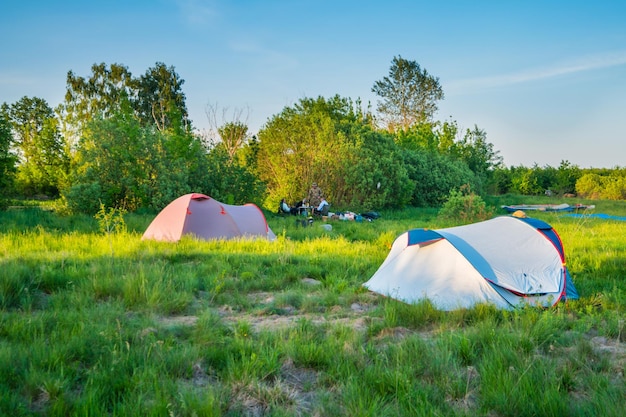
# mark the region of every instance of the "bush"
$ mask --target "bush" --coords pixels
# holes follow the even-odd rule
[[[576,183],[576,191],[579,196],[584,198],[593,199],[621,200],[626,199],[626,178],[618,172],[613,172],[608,175],[602,175],[594,173],[587,173],[581,176]]]
[[[451,190],[447,200],[439,212],[439,217],[443,219],[450,220],[460,221],[465,224],[480,221],[486,220],[493,217],[494,212],[493,208],[488,207],[481,197],[471,192],[469,186],[463,186],[458,190]]]
[[[99,183],[92,183],[88,184],[76,184],[70,187],[62,196],[61,211],[68,214],[82,213],[91,214],[95,214],[99,208],[99,203],[102,192],[101,187]]]
[[[404,158],[404,163],[407,169],[409,178],[415,183],[410,205],[418,207],[437,207],[445,201],[451,190],[461,187],[465,184],[470,184],[471,188],[477,185],[475,176],[464,162],[453,160],[447,157],[433,152],[425,151],[406,150],[403,154]]]

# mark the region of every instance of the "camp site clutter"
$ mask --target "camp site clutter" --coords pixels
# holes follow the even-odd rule
[[[288,204],[284,197],[279,204],[278,213],[283,214],[299,215],[308,217],[308,221],[304,222],[300,221],[296,222],[303,225],[312,224],[313,217],[321,217],[323,221],[330,220],[344,220],[361,222],[374,220],[380,217],[379,213],[370,211],[370,212],[359,214],[350,211],[334,213],[329,211],[331,204],[327,201],[323,191],[318,185],[317,182],[313,182],[306,197],[292,205]]]

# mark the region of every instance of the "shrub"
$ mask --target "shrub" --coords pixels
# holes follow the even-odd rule
[[[102,193],[102,189],[99,183],[94,182],[89,184],[81,183],[73,185],[66,191],[62,194],[62,202],[59,207],[60,211],[68,214],[73,213],[82,213],[93,214],[97,212],[100,204],[98,203]]]
[[[584,198],[595,199],[621,200],[626,198],[626,178],[618,172],[613,172],[608,175],[602,175],[595,173],[588,173],[581,176],[576,183],[576,191],[578,195]]]
[[[406,150],[403,153],[404,161],[408,174],[410,180],[415,183],[412,194],[410,205],[419,207],[439,206],[447,197],[451,190],[461,187],[464,184],[469,184],[473,187],[477,185],[475,176],[464,162],[453,160],[443,155],[428,151]]]
[[[458,190],[451,190],[446,202],[443,205],[439,212],[439,217],[443,219],[460,221],[463,223],[469,223],[488,219],[493,216],[494,210],[488,207],[481,197],[470,191],[469,186],[465,185]]]

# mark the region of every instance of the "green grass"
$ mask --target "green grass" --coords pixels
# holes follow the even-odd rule
[[[624,318],[626,303],[626,222],[574,218],[555,213],[535,213],[555,227],[564,242],[568,267],[582,299],[544,310],[530,308],[505,312],[486,305],[450,312],[439,311],[426,301],[411,306],[369,293],[361,285],[378,269],[395,237],[410,228],[441,228],[435,209],[418,209],[383,212],[382,218],[373,222],[332,222],[332,231],[324,230],[318,221],[311,227],[298,227],[293,217],[266,215],[278,241],[233,241],[203,242],[187,238],[175,244],[141,241],[141,235],[153,217],[130,214],[125,216],[127,232],[104,235],[93,217],[59,217],[52,211],[29,207],[0,213],[0,415],[27,416],[107,415],[112,416],[299,416],[399,416],[557,416],[622,415],[626,405],[626,328]],[[583,202],[596,204],[596,212],[625,216],[624,202]],[[489,205],[547,202],[507,196],[487,199]]]

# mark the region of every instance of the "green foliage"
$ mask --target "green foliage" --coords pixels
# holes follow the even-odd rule
[[[620,200],[626,199],[626,169],[616,169],[607,174],[592,172],[585,173],[580,177],[576,183],[576,190],[577,194],[584,198],[595,199]]]
[[[443,122],[435,121],[425,121],[416,123],[407,128],[395,132],[394,137],[397,144],[402,148],[417,151],[426,151],[443,155],[448,157],[453,160],[458,160],[461,156],[461,143],[457,140],[458,128],[455,121],[447,121]]]
[[[347,152],[343,149],[346,145],[337,131],[337,125],[343,117],[348,117],[350,111],[345,100],[336,97],[328,101],[322,98],[301,100],[296,106],[284,109],[280,114],[273,117],[259,133],[259,144],[257,162],[257,168],[260,177],[268,186],[269,193],[266,207],[276,207],[281,198],[285,198],[289,201],[298,201],[304,198],[311,183],[317,182],[332,203],[336,203],[335,191],[327,186],[339,179]],[[336,188],[344,188],[339,183]]]
[[[463,186],[458,190],[451,190],[447,200],[443,205],[439,213],[440,219],[458,221],[464,224],[486,220],[492,217],[494,210],[488,207],[483,199],[472,192],[469,186]]]
[[[155,125],[159,131],[166,131],[181,126],[185,132],[191,132],[191,126],[185,101],[185,95],[182,90],[183,80],[175,71],[174,66],[168,67],[163,63],[157,62],[154,67],[149,68],[139,79],[135,81],[137,96],[134,106],[137,110],[138,116],[144,126]]]
[[[437,101],[444,98],[444,94],[438,78],[431,75],[415,61],[409,61],[399,56],[393,58],[388,76],[374,83],[372,91],[383,100],[378,101],[378,110],[390,131],[405,130],[417,123],[429,121],[437,110]]]
[[[103,196],[101,184],[97,182],[93,182],[89,183],[78,183],[74,184],[64,191],[61,198],[61,211],[68,214],[73,213],[97,213],[99,206],[99,199]]]
[[[99,119],[108,119],[125,110],[124,106],[130,106],[143,127],[153,127],[162,132],[176,130],[190,134],[192,129],[185,102],[185,96],[182,90],[183,80],[175,71],[174,67],[169,67],[158,61],[154,67],[149,68],[141,77],[135,78],[126,66],[115,63],[108,66],[104,63],[92,65],[89,77],[78,76],[72,71],[68,71],[65,102],[59,106],[58,112],[64,128],[63,133],[68,144],[73,150],[90,122]]]
[[[11,190],[13,184],[16,167],[17,158],[11,151],[13,140],[7,106],[4,103],[0,111],[0,193],[3,197],[0,198],[0,206],[4,196],[9,195],[8,191]]]
[[[265,191],[265,184],[247,167],[242,165],[237,159],[231,160],[227,150],[222,144],[218,144],[206,155],[207,169],[211,176],[206,181],[205,188],[212,197],[227,204],[234,204],[239,205],[252,202],[261,205],[264,199]]]
[[[499,151],[495,150],[493,144],[487,141],[487,133],[482,129],[475,125],[473,130],[467,129],[463,138],[456,146],[456,153],[459,159],[466,163],[469,168],[475,175],[480,186],[479,191],[484,192],[484,189],[491,180],[494,169],[502,165],[502,158],[499,154]]]
[[[220,137],[222,146],[226,149],[230,160],[232,161],[238,150],[244,145],[248,135],[248,126],[247,126],[241,122],[229,122],[218,128],[218,132]]]
[[[546,189],[544,184],[540,184],[539,178],[541,177],[537,167],[532,168],[528,168],[520,166],[514,169],[513,179],[511,180],[512,188],[511,192],[526,195],[543,195]]]
[[[27,195],[46,194],[52,196],[57,196],[62,182],[66,175],[69,165],[69,157],[65,152],[63,140],[59,133],[58,120],[44,99],[24,97],[6,109],[15,137],[15,147],[19,160],[15,180],[17,192]]]
[[[567,161],[561,161],[559,167],[555,168],[548,165],[540,167],[536,164],[529,168],[522,166],[515,166],[508,168],[497,166],[493,173],[491,180],[491,191],[495,194],[513,193],[527,195],[543,195],[548,189],[552,195],[562,195],[575,192],[577,182],[583,173],[583,170]]]
[[[459,188],[465,184],[471,184],[471,187],[477,186],[475,176],[463,162],[454,160],[434,152],[413,150],[404,150],[403,156],[409,179],[415,184],[411,198],[410,204],[417,207],[435,207],[440,206],[449,194],[451,190]]]
[[[405,206],[409,201],[410,196],[414,189],[415,185],[410,179],[403,161],[401,152],[394,144],[393,140],[387,136],[367,129],[354,137],[361,146],[354,150],[354,159],[359,162],[346,166],[344,179],[346,188],[343,193],[343,200],[339,200],[338,204],[342,204],[349,207],[355,207],[358,211],[379,210],[383,208],[400,208]]]
[[[451,188],[458,187],[463,184],[471,184],[472,188],[484,194],[488,186],[494,184],[494,172],[502,163],[502,159],[494,149],[493,144],[486,142],[486,133],[477,127],[472,130],[468,129],[461,140],[456,139],[458,128],[455,122],[422,122],[414,124],[409,128],[398,131],[394,135],[396,143],[405,150],[405,163],[410,177],[417,183],[413,195],[412,204],[420,206],[431,205],[438,205],[447,194]]]
[[[494,170],[489,186],[488,193],[494,195],[499,195],[508,193],[513,192],[513,188],[512,175],[511,169],[504,167],[499,167]]]
[[[381,133],[373,131],[368,118],[348,100],[336,96],[330,99],[303,99],[293,107],[284,109],[281,113],[270,120],[259,134],[257,168],[260,178],[267,184],[269,193],[265,206],[274,209],[282,198],[294,202],[304,198],[312,182],[317,182],[331,204],[335,207],[357,207],[362,210],[362,205],[382,207],[403,204],[407,200],[406,175],[398,154],[393,148],[393,143]]]
[[[115,233],[122,233],[126,232],[126,225],[124,219],[126,212],[124,209],[119,209],[111,207],[107,209],[104,204],[100,203],[100,209],[94,217],[98,222],[99,228],[101,232],[108,236]]]
[[[203,148],[198,139],[191,135],[180,131],[160,132],[150,126],[146,127],[141,126],[140,121],[134,117],[130,108],[126,106],[122,111],[107,119],[97,119],[89,123],[76,151],[68,188],[62,193],[71,211],[80,211],[91,214],[99,210],[96,201],[101,201],[105,206],[122,208],[132,211],[142,208],[160,209],[177,197],[191,191],[204,189],[208,177],[207,166]]]
[[[158,181],[154,182],[152,192],[155,197],[149,207],[161,209],[175,198],[184,193],[194,191],[205,192],[214,176],[210,168],[210,164],[207,158],[207,150],[200,138],[187,130],[185,126],[178,124],[179,117],[174,117],[171,121],[173,127],[162,133],[163,149],[159,148]],[[175,172],[166,172],[169,170],[175,170]]]
[[[413,150],[418,150],[435,152],[439,150],[440,139],[437,131],[436,130],[437,123],[433,122],[423,122],[419,123],[416,123],[405,129],[395,132],[395,140],[397,144],[403,148]]]
[[[111,208],[107,209],[104,204],[100,203],[100,209],[96,215],[94,216],[98,223],[100,231],[106,235],[109,240],[109,243],[111,251],[111,255],[114,255],[114,252],[112,236],[114,234],[120,234],[126,232],[126,224],[123,217],[126,212],[124,209]]]
[[[563,160],[558,167],[554,184],[547,188],[559,194],[571,193],[575,193],[576,183],[582,174],[582,170],[576,165],[571,164],[568,160]]]

